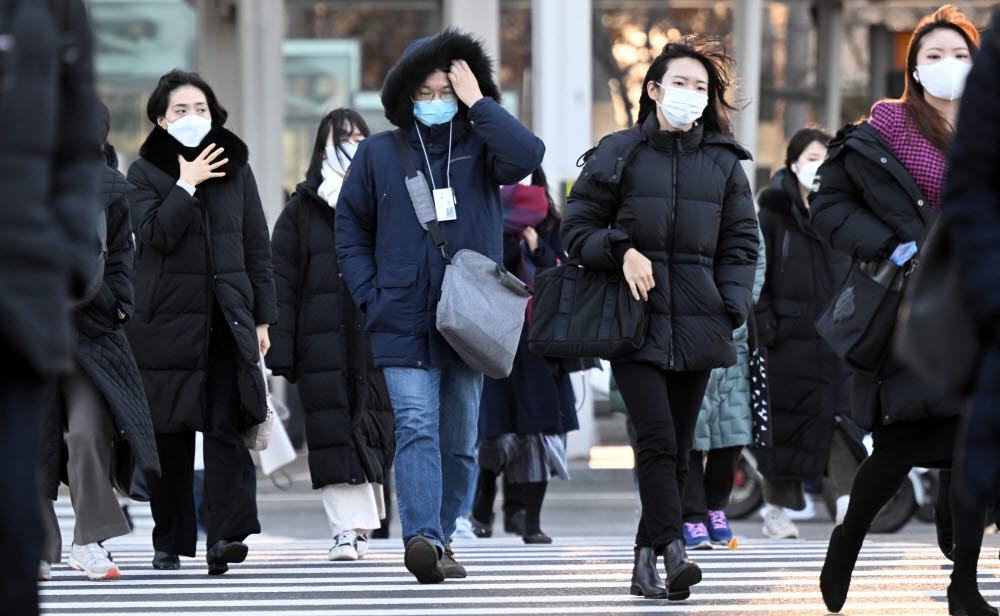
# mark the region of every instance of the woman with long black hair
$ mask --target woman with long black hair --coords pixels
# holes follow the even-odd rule
[[[587,157],[585,166],[570,195],[561,234],[571,256],[580,258],[585,267],[622,272],[635,298],[645,300],[648,325],[644,345],[632,355],[614,359],[612,370],[637,433],[637,466],[642,513],[637,532],[631,593],[649,598],[685,599],[703,574],[687,557],[683,540],[681,501],[695,425],[711,369],[735,364],[737,357],[733,333],[745,320],[750,308],[758,245],[757,224],[751,190],[740,163],[751,155],[733,140],[726,99],[732,60],[715,43],[694,38],[668,43],[649,68],[644,81],[636,126],[605,137]],[[667,579],[665,585],[656,570],[656,557],[664,557]]]
[[[981,42],[976,27],[955,6],[947,5],[919,21],[909,43],[905,90],[901,100],[883,100],[873,105],[869,119],[843,130],[831,141],[826,162],[820,167],[810,200],[812,226],[838,250],[861,262],[891,262],[907,268],[936,214],[948,165],[948,144],[955,125],[966,76]],[[831,612],[838,612],[846,600],[856,559],[873,519],[899,488],[913,466],[951,469],[961,410],[958,403],[938,395],[886,351],[886,358],[874,372],[854,371],[851,411],[857,424],[872,431],[874,450],[857,471],[844,521],[833,530],[819,583],[824,601]],[[947,593],[950,613],[975,616],[995,615],[999,612],[984,600],[977,587],[977,565],[983,536],[985,511],[967,505],[950,483],[950,472],[944,474],[937,505],[938,540],[944,554],[955,561]]]
[[[242,562],[247,555],[246,536],[260,532],[255,499],[256,469],[241,434],[265,418],[267,406],[260,356],[269,350],[268,326],[277,320],[268,229],[245,144],[224,126],[228,115],[209,86],[198,74],[175,70],[160,78],[147,104],[147,117],[154,126],[127,175],[136,190],[130,200],[136,246],[134,281],[136,308],[127,328],[149,401],[161,464],[161,477],[150,484],[155,569],[179,569],[178,555],[194,557],[197,535],[192,481],[196,430],[204,433],[206,556],[209,574],[225,574],[230,563]]]
[[[305,180],[300,183],[276,223],[272,240],[279,319],[271,335],[269,365],[273,372],[296,383],[305,409],[309,465],[313,488],[322,490],[322,499],[335,543],[329,552],[329,560],[359,560],[367,553],[368,535],[387,516],[383,488],[388,479],[395,449],[392,409],[381,370],[374,368],[368,335],[363,331],[364,320],[342,279],[335,250],[334,214],[341,186],[359,142],[371,135],[365,120],[352,109],[336,109],[321,120]]]

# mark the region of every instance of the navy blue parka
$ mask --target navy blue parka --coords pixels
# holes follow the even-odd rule
[[[456,193],[457,220],[440,223],[451,253],[470,248],[502,264],[503,215],[498,185],[516,183],[540,165],[545,145],[501,106],[499,91],[491,76],[491,62],[476,39],[451,29],[435,37],[414,42],[386,78],[381,95],[387,118],[404,132],[413,163],[440,188],[449,184],[446,178],[450,151],[450,185]],[[391,132],[382,132],[362,141],[346,176],[336,211],[336,243],[339,265],[353,297],[366,316],[365,327],[370,334],[375,366],[430,367],[457,356],[445,343],[435,327],[435,311],[446,265],[426,231],[420,226],[404,183],[405,173]],[[428,127],[413,120],[411,95],[435,69],[448,67],[454,58],[467,61],[485,96],[468,109],[462,103],[452,123]],[[431,165],[428,171],[420,137]]]

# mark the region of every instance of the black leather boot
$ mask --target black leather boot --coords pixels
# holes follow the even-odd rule
[[[981,548],[956,545],[953,550],[954,566],[951,575],[951,582],[947,591],[950,616],[994,616],[998,615],[998,610],[990,605],[980,594],[977,582],[977,566]]]
[[[630,594],[652,599],[668,599],[668,592],[665,584],[659,575],[656,564],[657,556],[652,547],[636,547],[634,565],[630,590]]]
[[[668,543],[664,551],[664,564],[667,576],[668,600],[680,600],[687,599],[690,595],[690,587],[700,582],[702,578],[702,573],[699,567],[687,557],[683,539],[674,539]]]
[[[820,576],[820,587],[824,602],[830,612],[838,613],[844,605],[849,590],[853,570],[864,539],[863,535],[859,538],[847,536],[844,532],[843,525],[837,525],[832,532],[825,561]]]

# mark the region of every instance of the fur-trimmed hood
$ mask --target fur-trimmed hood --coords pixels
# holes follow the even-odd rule
[[[492,66],[494,61],[487,55],[482,41],[469,34],[453,28],[435,36],[416,40],[408,46],[402,57],[387,74],[382,88],[381,99],[385,112],[385,117],[395,126],[406,129],[414,125],[412,94],[432,72],[440,68],[447,70],[453,60],[460,59],[466,61],[476,78],[484,96],[501,103],[500,90],[493,78]],[[464,116],[468,109],[460,100],[458,116]]]
[[[173,177],[179,177],[179,164],[176,156],[181,155],[188,161],[194,160],[210,143],[225,149],[219,158],[229,158],[228,162],[215,170],[226,173],[227,178],[233,177],[248,163],[248,148],[242,140],[226,128],[213,124],[212,129],[198,146],[191,148],[186,147],[159,126],[155,126],[139,150],[140,156]]]

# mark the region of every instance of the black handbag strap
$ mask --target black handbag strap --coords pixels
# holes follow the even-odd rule
[[[401,129],[394,129],[393,134],[394,142],[408,179],[416,179],[418,175],[403,133]],[[450,263],[451,259],[446,248],[448,242],[440,229],[439,222],[435,219],[426,222],[426,228],[433,241],[435,246],[440,252],[445,263]]]

